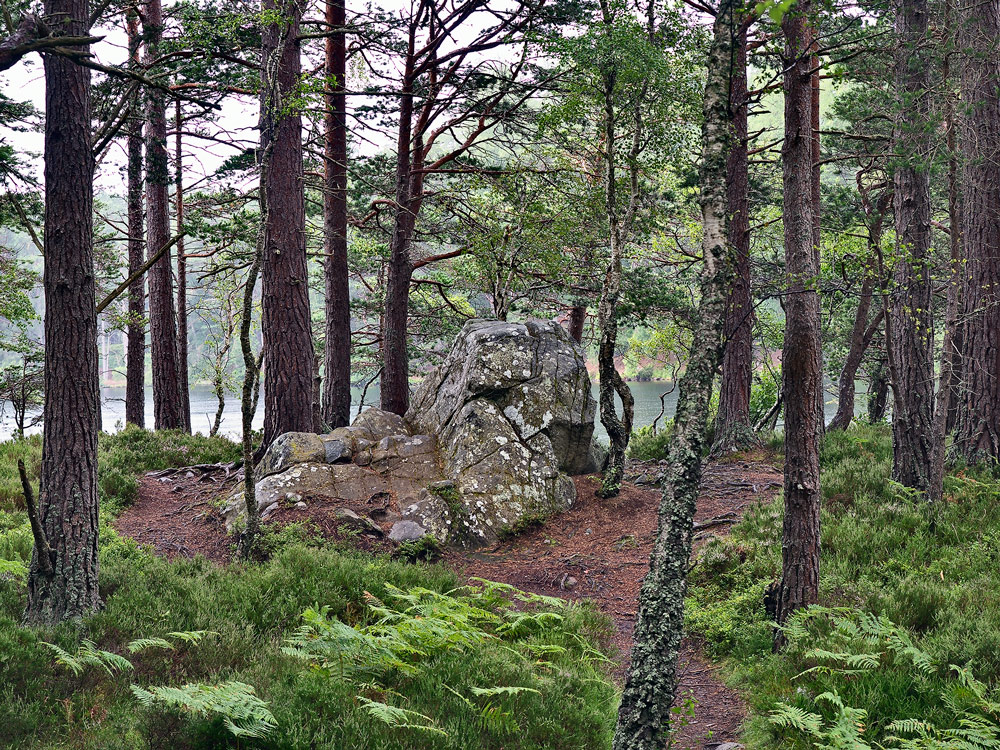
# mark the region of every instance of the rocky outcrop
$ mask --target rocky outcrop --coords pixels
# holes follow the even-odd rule
[[[471,537],[491,542],[502,529],[517,528],[527,519],[546,516],[569,507],[575,499],[575,488],[569,475],[596,471],[593,435],[596,408],[582,350],[556,322],[530,321],[522,324],[472,320],[463,327],[447,360],[423,380],[413,397],[406,419],[416,431],[437,435],[443,468],[468,512],[464,526]]]
[[[519,324],[473,320],[465,325],[445,362],[426,377],[417,390],[406,418],[369,408],[349,426],[324,435],[284,434],[269,448],[259,466],[260,477],[256,489],[257,504],[265,517],[280,505],[319,501],[347,504],[345,510],[356,514],[369,504],[387,536],[402,543],[430,533],[442,543],[473,545],[492,543],[503,533],[569,507],[577,497],[570,475],[598,471],[599,453],[592,441],[596,408],[582,350],[557,323],[536,321]],[[242,513],[242,492],[237,492],[226,508],[227,524],[232,525]]]

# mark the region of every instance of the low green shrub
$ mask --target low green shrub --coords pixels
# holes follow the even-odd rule
[[[68,736],[76,748],[206,748],[234,746],[227,720],[240,705],[253,712],[265,705],[276,723],[265,739],[241,738],[239,746],[295,748],[579,748],[609,745],[618,696],[603,670],[610,623],[592,608],[522,594],[498,583],[465,589],[447,568],[294,545],[286,546],[265,563],[221,568],[203,559],[166,561],[125,540],[110,539],[101,548],[103,610],[78,624],[39,633],[18,627],[25,594],[22,583],[0,579],[0,723],[10,748],[64,748]],[[81,633],[93,644],[83,654],[117,653],[130,661],[134,668],[108,675],[99,665],[74,672],[56,665],[52,644],[71,657],[80,653]],[[389,663],[361,658],[354,644],[363,642],[392,655]],[[177,636],[189,631],[213,631],[195,645]],[[359,664],[348,681],[338,676],[339,663]],[[227,686],[225,696],[205,693],[205,686]],[[253,686],[254,704],[247,695],[240,686]],[[420,723],[440,731],[414,729]]]
[[[912,690],[913,679],[897,670],[875,670],[864,678],[839,672],[821,692],[835,692],[846,707],[866,711],[868,725],[909,717],[951,721],[940,713],[942,688],[958,679],[948,665],[966,666],[986,685],[1000,684],[1000,502],[1000,483],[986,472],[963,470],[946,477],[944,501],[930,506],[891,480],[891,437],[886,426],[858,425],[826,436],[821,454],[822,488],[820,604],[868,613],[892,623],[938,666],[936,680],[928,690]],[[816,713],[815,692],[792,678],[812,665],[791,653],[771,654],[772,627],[762,601],[765,588],[780,577],[782,505],[781,498],[753,507],[727,537],[705,546],[690,577],[687,622],[692,631],[704,637],[709,654],[726,659],[732,682],[743,690],[751,709],[745,737],[752,747],[812,747],[811,741],[776,736],[766,717],[781,702]],[[821,712],[828,721],[838,709],[832,702]],[[809,703],[795,703],[804,688]],[[811,647],[821,647],[817,641],[805,641]]]
[[[666,458],[673,426],[672,420],[668,420],[665,424],[654,432],[651,426],[642,427],[632,432],[627,452],[629,458],[640,460],[661,460]]]

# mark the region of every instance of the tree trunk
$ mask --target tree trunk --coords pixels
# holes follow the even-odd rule
[[[962,308],[964,323],[963,337],[962,377],[953,450],[969,462],[983,461],[993,463],[1000,461],[1000,158],[1000,98],[996,95],[1000,82],[1000,57],[997,53],[997,41],[1000,36],[1000,0],[986,0],[968,7],[961,24],[960,49],[972,51],[965,58],[962,80],[962,99],[965,110],[963,141],[964,158],[962,239],[966,261]]]
[[[262,327],[265,353],[264,382],[265,411],[263,449],[281,434],[291,431],[310,432],[313,428],[313,376],[314,354],[311,331],[306,246],[301,118],[297,110],[289,110],[288,96],[295,96],[301,71],[299,25],[302,9],[296,0],[264,0],[264,10],[282,14],[284,22],[265,25],[262,38],[261,160],[261,193],[265,201],[262,270]]]
[[[895,129],[895,150],[899,160],[894,171],[894,200],[897,245],[893,295],[890,314],[897,380],[892,385],[897,394],[893,418],[893,477],[903,485],[923,491],[928,487],[932,449],[934,389],[932,298],[929,267],[931,240],[930,211],[927,71],[928,67],[927,0],[896,0],[896,31],[899,38],[895,64],[895,82],[900,110]]]
[[[572,307],[570,311],[569,326],[568,332],[573,339],[578,343],[582,343],[586,319],[587,310],[585,305],[579,304]]]
[[[677,682],[677,658],[683,630],[683,606],[692,540],[692,527],[698,493],[711,390],[722,347],[721,337],[732,265],[727,241],[727,204],[725,179],[731,134],[728,100],[731,70],[733,7],[730,0],[722,0],[714,26],[714,35],[708,58],[704,104],[703,157],[701,170],[704,266],[701,280],[699,312],[687,366],[679,384],[679,398],[660,507],[657,538],[650,559],[650,569],[642,585],[631,660],[622,697],[613,746],[615,750],[661,750],[667,745]]]
[[[44,62],[46,92],[45,121],[45,257],[44,276],[45,382],[44,429],[39,498],[39,524],[51,553],[48,561],[39,560],[46,552],[36,546],[28,577],[28,600],[24,620],[29,625],[50,625],[87,614],[99,608],[98,567],[98,499],[97,448],[99,404],[96,301],[92,227],[94,160],[91,147],[90,71],[61,55],[45,55]],[[45,0],[45,14],[56,33],[84,37],[89,31],[88,0]]]
[[[935,401],[933,447],[928,500],[935,502],[942,499],[946,456],[946,442],[961,360],[956,347],[959,310],[961,306],[962,258],[959,206],[958,163],[956,144],[953,88],[950,55],[946,53],[943,64],[942,77],[946,90],[945,108],[946,140],[948,151],[948,198],[950,233],[950,261],[938,391]],[[952,0],[946,0],[944,10],[944,32],[948,44],[953,44]]]
[[[331,428],[349,425],[350,421],[351,389],[351,322],[348,261],[347,169],[346,82],[346,31],[328,37],[326,41],[326,61],[329,91],[326,97],[325,185],[324,202],[326,324],[325,349],[325,377],[323,401],[323,418]],[[344,28],[346,24],[345,0],[327,0],[326,19],[331,28]]]
[[[887,412],[889,381],[888,383],[886,358],[883,352],[877,361],[870,377],[868,402],[867,407],[869,424],[878,424],[884,420]]]
[[[727,202],[729,215],[728,234],[735,262],[735,275],[727,306],[723,338],[725,342],[719,398],[719,407],[713,453],[722,453],[749,447],[755,442],[750,416],[750,404],[753,363],[753,337],[754,314],[751,294],[750,257],[749,200],[746,46],[747,32],[745,23],[741,23],[734,44],[734,65],[731,91],[733,140],[727,166]]]
[[[598,326],[600,334],[598,357],[600,419],[609,437],[609,452],[601,486],[597,494],[605,499],[619,494],[633,418],[634,398],[615,365],[618,324],[617,318],[622,279],[623,229],[617,204],[615,87],[617,72],[612,63],[603,73],[604,101],[604,127],[603,138],[606,148],[604,156],[606,166],[605,183],[605,209],[608,222],[610,257],[603,281],[598,308]],[[605,24],[613,23],[610,6],[603,4]],[[616,394],[621,398],[623,406],[622,418],[618,417],[615,399]]]
[[[850,339],[849,349],[838,381],[838,410],[827,427],[827,431],[846,430],[854,419],[856,387],[855,382],[863,357],[882,322],[883,314],[881,308],[877,311],[874,319],[869,323],[868,318],[870,312],[873,292],[873,283],[871,278],[866,276],[861,287],[860,296]]]
[[[817,391],[823,388],[820,368],[820,336],[816,282],[818,273],[812,215],[813,152],[810,36],[808,20],[812,5],[805,1],[784,15],[781,26],[786,40],[784,87],[785,109],[785,135],[783,149],[783,175],[785,259],[789,290],[784,304],[786,320],[782,364],[785,416],[784,514],[782,553],[782,576],[778,598],[777,619],[782,624],[793,611],[817,601],[818,594],[820,538],[819,533],[820,507],[819,442],[821,433],[820,414],[817,408]]]
[[[177,99],[175,106],[175,214],[177,237],[177,338],[179,390],[180,394],[183,428],[187,433],[191,433],[191,415],[189,389],[188,360],[187,285],[184,237],[183,165],[182,154],[182,126],[183,122],[181,104]]]
[[[811,191],[812,217],[812,239],[815,256],[815,266],[818,272],[821,267],[821,218],[822,214],[821,195],[821,163],[820,113],[821,91],[820,84],[818,26],[815,21],[809,26],[811,58],[810,63],[810,103],[811,143],[812,151],[811,160],[812,168]],[[820,375],[820,385],[816,394],[819,430],[821,437],[825,429],[825,398],[824,375],[825,371],[822,344],[817,351],[817,368]],[[814,312],[817,325],[822,332],[822,315],[820,298],[818,292],[815,297]]]
[[[393,231],[390,243],[390,258],[387,271],[382,347],[383,369],[380,381],[380,402],[383,410],[402,415],[409,407],[409,381],[407,339],[409,289],[413,271],[410,255],[410,246],[416,218],[413,202],[420,197],[412,192],[413,177],[411,155],[419,152],[412,142],[413,110],[412,51],[407,57],[407,67],[404,73],[400,106],[400,120],[397,145],[396,184],[396,208]]]
[[[183,429],[184,423],[179,378],[176,327],[172,280],[171,255],[169,250],[149,269],[149,308],[155,429]],[[154,254],[169,242],[167,133],[165,114],[165,93],[157,88],[147,88],[146,160],[147,253]],[[159,57],[159,45],[162,34],[163,18],[160,0],[148,0],[143,21],[143,33],[146,43],[146,61],[150,64]]]
[[[141,428],[145,426],[145,392],[145,278],[140,274],[129,287],[128,298],[128,321],[127,338],[125,415],[126,423],[134,424]],[[131,102],[127,141],[127,210],[128,232],[128,275],[133,277],[143,264],[144,256],[143,185],[143,152],[142,118],[139,97],[137,93]],[[127,19],[130,62],[138,67],[140,39],[137,14],[130,11]]]

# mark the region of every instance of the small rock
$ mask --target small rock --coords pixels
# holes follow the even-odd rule
[[[304,501],[300,501],[295,504],[294,508],[304,509],[308,506],[307,505]]]
[[[334,517],[340,520],[364,533],[373,533],[379,536],[383,536],[384,532],[374,521],[366,516],[362,516],[347,508],[339,508],[334,511]]]
[[[591,528],[587,528],[585,531],[586,536],[587,535],[591,535],[593,532]]]
[[[359,466],[365,467],[370,465],[372,461],[372,454],[371,450],[365,450],[358,453],[354,458],[354,463]]]
[[[192,471],[188,471],[185,473],[185,477],[187,478],[191,478],[195,476],[194,472]]]
[[[326,437],[322,439],[325,450],[325,462],[331,464],[350,461],[352,457],[352,450],[346,441],[334,438]]]
[[[742,744],[733,742],[727,742],[723,743],[709,743],[704,746],[707,750],[743,750],[744,746]]]
[[[569,576],[562,582],[561,587],[565,590],[571,590],[575,588],[578,583],[577,579],[573,576]]]
[[[261,514],[261,518],[264,518],[268,516],[273,512],[279,508],[279,502],[273,502],[264,509]]]
[[[411,521],[403,520],[395,523],[392,527],[389,533],[389,538],[398,543],[417,540],[427,533],[418,523]]]

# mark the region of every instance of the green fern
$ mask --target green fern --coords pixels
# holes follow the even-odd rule
[[[127,649],[133,654],[153,648],[158,648],[168,650],[174,650],[174,646],[168,641],[162,638],[157,638],[142,638],[131,641],[127,645]]]
[[[99,649],[91,640],[83,640],[75,653],[71,653],[55,644],[47,642],[41,642],[54,653],[56,663],[72,672],[76,675],[80,675],[88,666],[98,667],[104,670],[109,676],[113,676],[116,671],[120,672],[134,669],[131,662],[121,655]]]
[[[448,736],[445,731],[433,725],[433,719],[421,713],[400,708],[388,704],[359,697],[362,706],[369,715],[387,725],[396,728],[423,731]],[[426,722],[421,724],[419,720]]]
[[[162,686],[145,689],[137,685],[130,686],[132,693],[140,703],[148,708],[158,706],[199,716],[220,718],[229,732],[235,737],[262,738],[268,735],[277,725],[275,718],[268,708],[268,704],[257,696],[253,687],[242,682],[230,681],[218,685],[190,684],[179,687]]]

